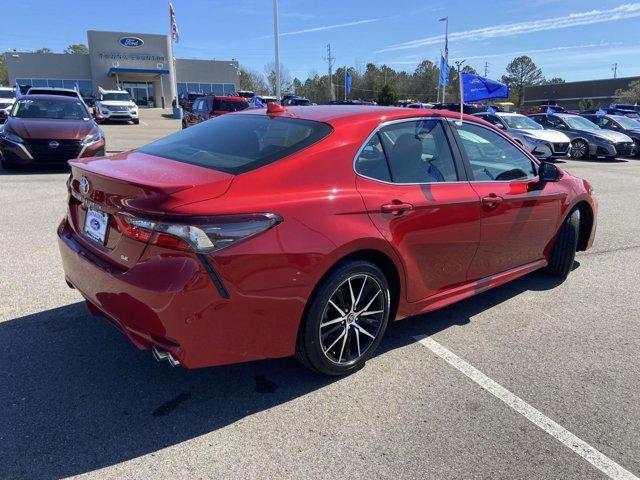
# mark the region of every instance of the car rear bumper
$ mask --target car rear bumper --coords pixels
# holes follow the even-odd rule
[[[66,282],[81,293],[93,314],[106,317],[122,331],[137,348],[144,349],[155,347],[169,353],[187,369],[293,355],[298,323],[305,305],[289,296],[266,298],[262,294],[254,296],[239,292],[229,283],[218,277],[224,289],[215,283],[212,274],[217,276],[216,266],[209,262],[207,267],[199,256],[190,253],[161,251],[149,252],[153,247],[148,247],[140,260],[128,270],[121,269],[97,256],[82,245],[65,219],[58,229],[58,240]]]

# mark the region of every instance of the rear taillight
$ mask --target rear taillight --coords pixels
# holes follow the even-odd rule
[[[213,217],[197,217],[188,222],[184,221],[166,221],[145,219],[122,213],[117,213],[115,219],[119,230],[126,236],[142,242],[179,250],[190,250],[200,253],[210,253],[232,245],[239,241],[252,237],[273,227],[282,221],[281,217],[272,213],[233,215],[224,215]]]

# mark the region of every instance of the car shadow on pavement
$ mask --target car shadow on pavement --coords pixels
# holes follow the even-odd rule
[[[125,337],[105,320],[92,317],[80,302],[0,323],[0,410],[2,414],[0,425],[0,478],[59,478],[88,472],[139,457],[219,429],[255,413],[283,404],[340,380],[321,376],[308,371],[291,358],[196,370],[186,370],[156,363],[149,352],[138,351],[129,344]],[[416,335],[430,335],[454,325],[466,324],[475,315],[525,291],[550,289],[560,284],[557,280],[540,273],[535,273],[439,311],[393,324],[384,338],[377,355],[414,343]]]

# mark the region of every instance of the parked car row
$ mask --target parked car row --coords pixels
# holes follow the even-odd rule
[[[478,113],[474,115],[485,120],[506,132],[538,158],[544,159],[568,156],[578,159],[587,159],[591,157],[600,157],[611,158],[629,156],[640,156],[640,120],[624,115],[607,114],[601,110],[588,113],[574,114],[554,108],[555,112],[531,114],[527,116],[521,114],[504,112],[486,112]]]

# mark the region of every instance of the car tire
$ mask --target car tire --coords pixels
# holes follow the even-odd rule
[[[579,210],[574,210],[564,221],[557,236],[550,255],[549,262],[546,271],[550,274],[564,279],[567,277],[573,265],[579,236],[580,214]]]
[[[133,123],[134,125],[138,125],[140,122],[140,120],[138,119],[133,119]]]
[[[388,325],[391,308],[390,289],[384,273],[373,263],[361,260],[354,260],[341,265],[326,276],[317,287],[305,310],[305,314],[299,332],[295,357],[307,367],[321,374],[335,376],[348,374],[361,368],[374,352],[381,340]]]
[[[584,160],[589,158],[589,147],[588,143],[580,139],[578,139],[571,143],[570,150],[570,157],[576,159],[580,160]]]
[[[635,149],[635,155],[633,155],[637,158],[640,158],[640,140],[636,139],[635,141],[634,139]]]

